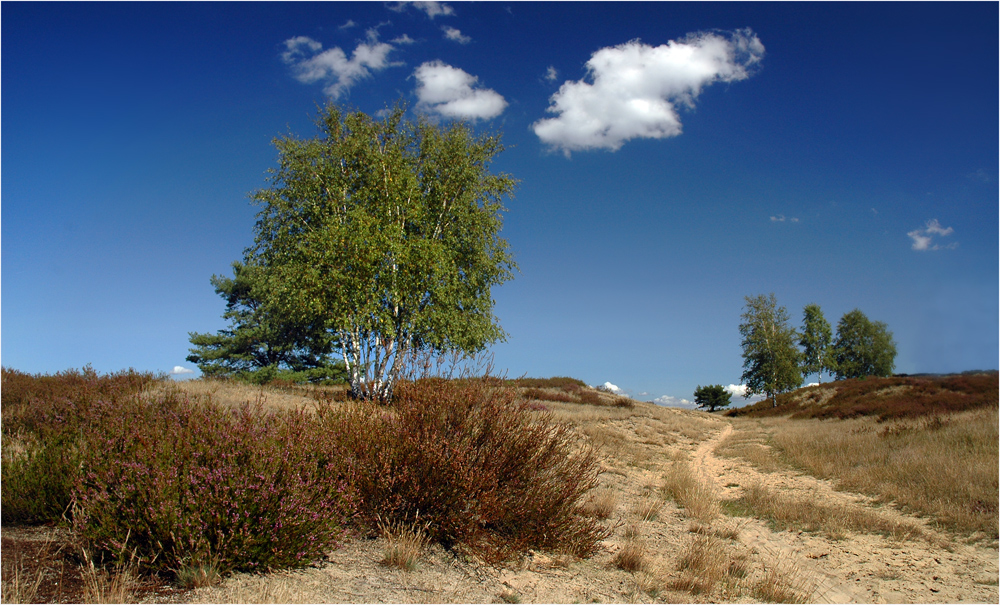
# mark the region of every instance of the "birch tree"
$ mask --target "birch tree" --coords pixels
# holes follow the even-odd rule
[[[762,295],[745,297],[746,303],[739,330],[742,338],[744,369],[741,379],[747,390],[745,395],[765,394],[776,407],[776,395],[799,387],[802,383],[802,376],[799,364],[800,354],[796,346],[797,331],[788,326],[789,316],[784,307],[778,307],[774,293],[768,296]]]
[[[892,375],[895,357],[897,352],[892,333],[884,322],[872,321],[858,309],[854,309],[843,316],[837,326],[837,341],[833,344],[837,379],[877,376],[887,377]]]
[[[830,324],[825,318],[819,305],[809,304],[804,308],[803,319],[803,328],[798,342],[802,349],[802,372],[806,375],[816,373],[821,383],[823,372],[832,372],[834,363],[830,346],[832,339],[832,330]]]
[[[475,136],[462,122],[443,127],[424,121],[404,120],[405,107],[396,107],[380,120],[359,112],[347,113],[329,104],[316,121],[321,135],[308,140],[287,136],[275,140],[280,165],[269,172],[269,187],[250,194],[261,207],[255,229],[255,244],[246,255],[265,270],[269,305],[276,311],[304,321],[322,321],[347,365],[352,397],[388,401],[408,358],[420,351],[475,353],[506,336],[493,313],[491,287],[512,279],[515,266],[506,240],[500,237],[504,197],[512,194],[517,181],[507,174],[490,172],[491,161],[503,150],[498,135]]]

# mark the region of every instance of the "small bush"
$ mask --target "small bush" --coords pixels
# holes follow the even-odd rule
[[[631,539],[626,541],[622,547],[614,556],[611,561],[613,566],[624,571],[633,572],[641,571],[647,568],[648,564],[645,554],[645,545],[640,541],[636,539]]]
[[[380,519],[392,523],[408,523],[418,518],[427,523],[428,536],[446,546],[463,545],[489,560],[500,560],[530,548],[568,551],[579,556],[589,556],[608,533],[596,520],[583,516],[581,506],[586,493],[596,484],[598,461],[592,451],[581,446],[570,427],[552,422],[550,414],[530,411],[514,390],[495,380],[462,380],[424,379],[400,385],[391,409],[358,404],[330,410],[324,414],[325,425],[340,433],[341,455],[352,458],[354,483],[361,506],[360,515],[373,528]]]
[[[333,457],[304,412],[269,414],[248,406],[232,413],[207,404],[191,404],[168,396],[127,414],[107,417],[99,436],[92,439],[82,461],[81,477],[73,494],[78,506],[73,519],[76,532],[98,554],[111,561],[127,542],[142,563],[161,569],[173,569],[212,562],[220,572],[303,566],[321,557],[342,536],[341,528],[350,512],[350,500],[338,458]]]

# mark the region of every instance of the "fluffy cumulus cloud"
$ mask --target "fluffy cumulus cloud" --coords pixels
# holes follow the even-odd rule
[[[951,236],[954,231],[952,227],[943,228],[937,219],[928,220],[924,229],[918,229],[908,232],[908,236],[913,240],[912,249],[918,251],[934,251],[944,249],[952,249],[958,246],[957,242],[951,242],[943,245],[936,242],[937,238]]]
[[[623,392],[621,388],[614,384],[609,382],[605,382],[602,386],[603,389],[611,393],[617,394],[621,394]]]
[[[169,374],[174,375],[193,374],[195,370],[185,368],[181,366],[175,366]]]
[[[715,82],[732,82],[749,78],[764,56],[764,46],[750,28],[724,33],[713,32],[692,34],[680,40],[655,47],[644,44],[637,40],[596,51],[586,65],[588,77],[583,80],[565,82],[551,98],[548,111],[557,116],[537,121],[531,126],[538,137],[552,147],[566,152],[593,149],[617,150],[628,140],[636,138],[664,138],[680,135],[682,128],[677,111],[679,104],[691,108],[703,88]]]
[[[508,104],[501,95],[490,89],[477,88],[478,78],[440,61],[423,62],[414,73],[418,83],[416,93],[418,100],[417,108],[451,118],[464,119],[489,119],[500,115]]]
[[[324,86],[324,92],[335,100],[350,89],[357,80],[369,77],[373,71],[379,71],[389,66],[388,55],[394,48],[391,44],[378,41],[376,30],[369,30],[367,42],[359,43],[349,58],[341,48],[336,47],[323,51],[321,43],[306,36],[296,36],[285,41],[285,49],[281,55],[282,60],[291,67],[294,77],[301,82],[307,84],[322,82]]]
[[[694,403],[686,399],[669,396],[664,395],[653,400],[653,402],[659,405],[669,407],[675,407],[693,409],[697,407]]]

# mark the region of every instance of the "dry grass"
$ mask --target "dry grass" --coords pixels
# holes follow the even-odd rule
[[[677,559],[676,568],[682,574],[668,585],[671,589],[685,591],[695,595],[710,593],[715,588],[716,584],[726,576],[730,566],[730,561],[727,550],[726,545],[713,536],[696,535]]]
[[[326,386],[298,385],[286,388],[271,386],[259,386],[231,380],[197,379],[184,381],[168,382],[159,388],[176,389],[193,399],[208,400],[227,408],[238,408],[245,404],[263,403],[268,410],[283,410],[312,409],[316,404],[317,399],[332,399],[337,393],[346,390],[345,386]]]
[[[86,551],[83,551],[84,565],[82,572],[83,588],[83,594],[82,598],[84,603],[123,603],[130,602],[139,584],[139,577],[135,561],[120,562],[111,569],[107,570],[96,566]]]
[[[310,603],[314,599],[296,589],[294,576],[287,572],[278,572],[265,575],[257,575],[241,574],[230,579],[218,588],[195,592],[190,602],[213,603],[275,604],[288,603]]]
[[[4,571],[2,581],[2,603],[35,603],[39,602],[38,596],[39,588],[46,572],[43,568],[38,568],[36,572],[32,573],[23,565],[19,563]]]
[[[685,514],[689,517],[708,523],[718,516],[720,511],[717,498],[713,490],[695,477],[690,468],[689,464],[682,462],[673,462],[668,468],[663,477],[664,481],[661,490],[665,497],[671,498],[681,507],[685,509]]]
[[[213,564],[209,563],[203,564],[196,564],[184,566],[177,571],[176,578],[177,584],[183,588],[192,589],[212,586],[221,583],[222,577],[217,567]]]
[[[625,541],[623,545],[613,557],[611,563],[615,568],[634,573],[647,569],[649,565],[649,561],[646,555],[647,547],[645,543],[640,539],[638,531],[634,526],[628,526],[625,532]]]
[[[752,516],[767,520],[780,529],[794,528],[814,532],[822,532],[832,539],[843,539],[849,531],[861,533],[880,533],[897,540],[905,540],[923,536],[923,530],[913,523],[891,519],[864,507],[832,504],[820,504],[815,498],[793,499],[784,496],[758,482],[754,482],[744,487],[742,496],[736,500],[726,502],[725,506],[732,513],[745,516]]]
[[[582,509],[583,514],[599,519],[607,519],[613,514],[618,505],[619,495],[617,491],[609,488],[600,488],[593,491]]]
[[[656,519],[662,509],[664,504],[662,499],[654,497],[644,496],[636,501],[632,508],[632,515],[642,521],[650,521]]]
[[[797,570],[793,567],[776,563],[766,567],[762,576],[751,582],[748,591],[751,595],[764,602],[771,603],[805,603],[809,601],[808,591],[803,587]]]
[[[823,422],[815,420],[787,421],[772,425],[773,443],[780,448],[783,457],[817,477],[833,479],[839,488],[872,495],[884,502],[894,502],[908,510],[931,516],[949,529],[969,535],[973,539],[998,540],[998,495],[1000,488],[998,410],[993,408],[936,416],[879,423],[869,418]]]
[[[767,434],[761,427],[759,421],[752,425],[748,423],[736,424],[737,428],[718,444],[714,450],[715,454],[724,457],[744,459],[761,471],[769,473],[787,468],[780,460],[778,456],[769,445],[770,440]]]
[[[398,568],[407,571],[414,571],[417,567],[417,562],[421,553],[428,544],[429,540],[423,528],[418,523],[402,524],[389,524],[379,523],[379,530],[382,536],[387,542],[381,563],[386,566]]]

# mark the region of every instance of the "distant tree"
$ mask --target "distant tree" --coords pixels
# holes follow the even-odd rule
[[[694,392],[695,403],[701,408],[707,408],[709,412],[714,412],[716,408],[720,408],[729,406],[731,402],[731,394],[721,385],[713,385],[709,386],[698,386]]]
[[[773,293],[768,296],[745,297],[746,303],[739,330],[742,338],[744,369],[741,379],[746,388],[746,397],[756,394],[764,394],[772,400],[772,404],[776,407],[776,395],[799,387],[802,383],[802,375],[799,363],[800,353],[796,346],[797,334],[794,328],[788,327],[789,317],[785,307],[778,307]]]
[[[897,350],[892,334],[885,323],[869,320],[865,314],[857,308],[843,315],[837,326],[837,338],[833,346],[833,353],[835,361],[835,373],[837,379],[871,376],[887,377],[892,375]]]
[[[198,366],[203,375],[210,377],[234,377],[262,383],[277,377],[293,377],[315,381],[324,380],[343,381],[345,368],[332,357],[332,340],[320,322],[314,320],[294,322],[285,317],[269,312],[264,303],[260,268],[235,261],[233,265],[234,277],[213,275],[210,281],[219,295],[227,301],[223,318],[229,321],[229,327],[216,333],[188,333],[192,347],[186,359]]]
[[[804,308],[803,327],[798,344],[803,347],[802,356],[802,371],[804,375],[817,374],[821,383],[823,372],[832,373],[833,360],[830,347],[832,339],[832,330],[830,324],[825,318],[819,306],[815,304],[809,304]]]
[[[396,107],[379,120],[360,112],[345,113],[332,104],[323,109],[317,122],[321,135],[305,140],[289,136],[275,140],[280,165],[270,173],[269,186],[250,195],[261,207],[255,229],[255,244],[247,255],[265,271],[266,307],[295,322],[321,321],[347,366],[351,395],[356,398],[390,400],[397,380],[416,352],[475,354],[506,336],[493,313],[492,287],[513,278],[514,262],[502,237],[502,199],[512,194],[517,181],[504,173],[492,174],[490,164],[502,148],[498,135],[474,136],[468,126],[458,122],[445,127],[427,121],[404,121],[405,107]]]

